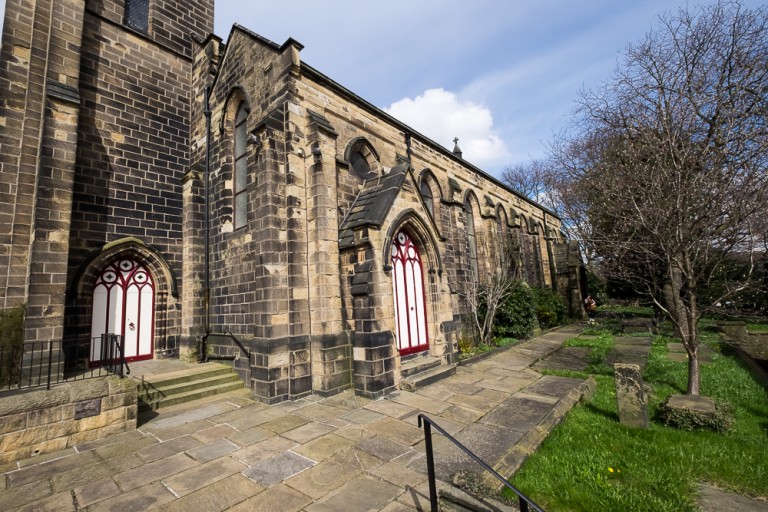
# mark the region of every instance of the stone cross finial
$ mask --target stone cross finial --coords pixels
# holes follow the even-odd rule
[[[455,145],[453,150],[453,154],[458,157],[462,159],[462,154],[461,150],[458,145],[458,136],[453,139]]]

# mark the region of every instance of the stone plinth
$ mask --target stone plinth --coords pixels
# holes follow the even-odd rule
[[[639,365],[616,363],[614,367],[615,383],[617,400],[620,420],[621,424],[627,426],[635,428],[648,428],[647,400],[644,389],[642,376]]]

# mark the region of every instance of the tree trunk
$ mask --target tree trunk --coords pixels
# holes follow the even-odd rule
[[[696,300],[695,293],[689,289],[687,305],[682,298],[683,281],[681,270],[672,266],[670,270],[669,280],[665,284],[663,290],[668,313],[678,335],[686,350],[688,357],[688,372],[687,395],[699,395],[700,385],[700,379],[698,355],[698,332],[696,322]]]
[[[699,371],[698,348],[697,346],[692,355],[690,349],[688,352],[688,372],[687,395],[700,395],[700,376]]]

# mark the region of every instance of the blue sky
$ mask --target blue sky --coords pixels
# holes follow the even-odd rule
[[[472,0],[389,0],[385,3],[356,0],[310,1],[216,0],[215,33],[225,39],[236,22],[279,44],[292,37],[305,45],[301,59],[380,108],[385,109],[420,132],[451,149],[456,136],[467,160],[498,176],[505,167],[543,156],[546,142],[567,126],[574,99],[581,87],[593,88],[610,77],[627,42],[640,40],[657,22],[657,14],[666,10],[697,3],[678,0]],[[745,5],[755,7],[761,2],[747,1]]]
[[[657,21],[658,13],[699,2],[678,0],[389,0],[385,3],[360,0],[282,0],[216,0],[215,33],[225,39],[236,22],[280,44],[290,36],[304,44],[302,59],[336,81],[446,147],[452,148],[456,136],[466,159],[497,176],[507,167],[543,156],[547,140],[567,127],[574,100],[581,87],[593,88],[609,78],[626,43],[640,40]],[[743,0],[747,7],[761,6],[761,0]],[[4,12],[5,0],[0,0],[0,7]]]

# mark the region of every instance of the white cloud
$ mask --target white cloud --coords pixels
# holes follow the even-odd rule
[[[453,139],[457,136],[465,160],[481,167],[496,164],[508,158],[509,154],[505,144],[494,129],[492,114],[488,108],[469,101],[462,101],[455,93],[439,88],[427,90],[422,94],[413,99],[405,98],[395,102],[383,110],[412,127],[419,132],[449,149],[453,149]]]

